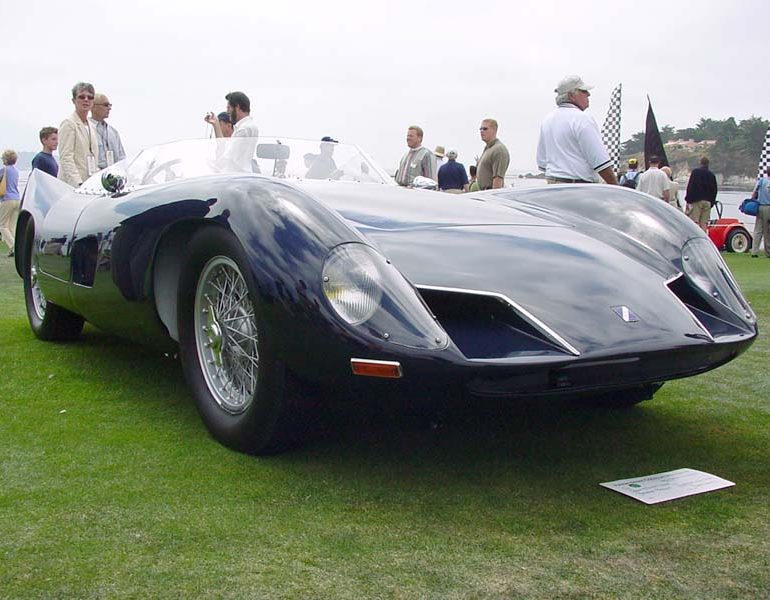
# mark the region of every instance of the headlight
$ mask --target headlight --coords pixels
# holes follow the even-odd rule
[[[708,238],[700,237],[689,240],[685,245],[682,252],[682,260],[684,272],[692,282],[709,296],[715,299],[743,318],[754,320],[755,316],[745,300],[736,282],[715,246]]]
[[[360,243],[347,243],[334,248],[326,258],[322,272],[324,294],[335,312],[346,322],[375,337],[395,344],[424,349],[436,349],[447,347],[448,336],[435,320],[417,292],[404,278],[400,272],[381,255],[370,247]]]
[[[375,263],[363,244],[346,244],[336,248],[327,259],[323,271],[323,289],[327,298],[340,316],[351,325],[357,325],[368,320],[379,307],[382,295],[382,279]]]

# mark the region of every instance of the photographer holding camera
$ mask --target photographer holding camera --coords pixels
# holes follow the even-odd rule
[[[233,124],[227,112],[222,112],[214,117],[214,112],[208,112],[204,117],[204,121],[212,125],[213,131],[216,137],[223,137],[228,138],[233,135]],[[221,136],[216,135],[217,128],[219,128],[221,132]]]
[[[223,115],[226,115],[232,125],[232,137],[247,137],[258,138],[258,129],[254,121],[250,115],[250,100],[244,93],[236,91],[228,94],[224,97],[227,101],[226,112],[217,117],[213,112],[209,112],[204,116],[204,120],[212,126],[214,130],[215,138],[230,137],[226,135],[220,122]]]

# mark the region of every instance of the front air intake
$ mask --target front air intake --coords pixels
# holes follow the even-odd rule
[[[751,333],[742,321],[731,311],[726,309],[722,304],[708,298],[701,290],[691,283],[683,273],[667,283],[667,287],[685,306],[708,333],[714,338],[731,335]]]
[[[526,316],[503,296],[459,290],[423,287],[418,286],[418,290],[441,325],[467,359],[501,359],[528,356],[554,356],[577,355],[575,350]]]

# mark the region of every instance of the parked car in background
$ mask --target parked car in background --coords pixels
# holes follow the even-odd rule
[[[745,253],[750,250],[752,243],[752,237],[748,230],[742,221],[736,218],[722,218],[723,208],[721,202],[717,201],[715,206],[717,213],[717,219],[710,219],[708,229],[708,236],[719,250],[725,250],[729,252],[740,253]]]

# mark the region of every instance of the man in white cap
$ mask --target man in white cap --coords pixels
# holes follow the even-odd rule
[[[541,126],[537,152],[537,162],[539,169],[545,173],[548,183],[593,183],[599,181],[597,174],[608,184],[617,184],[617,180],[607,151],[602,142],[599,128],[595,120],[585,112],[589,105],[590,90],[592,86],[586,85],[579,76],[569,76],[560,81],[555,91],[557,108],[547,116]]]
[[[438,171],[438,184],[441,191],[455,194],[459,194],[468,191],[468,179],[464,165],[456,161],[457,157],[457,150],[450,149],[446,155],[448,160],[446,164],[441,165]]]

